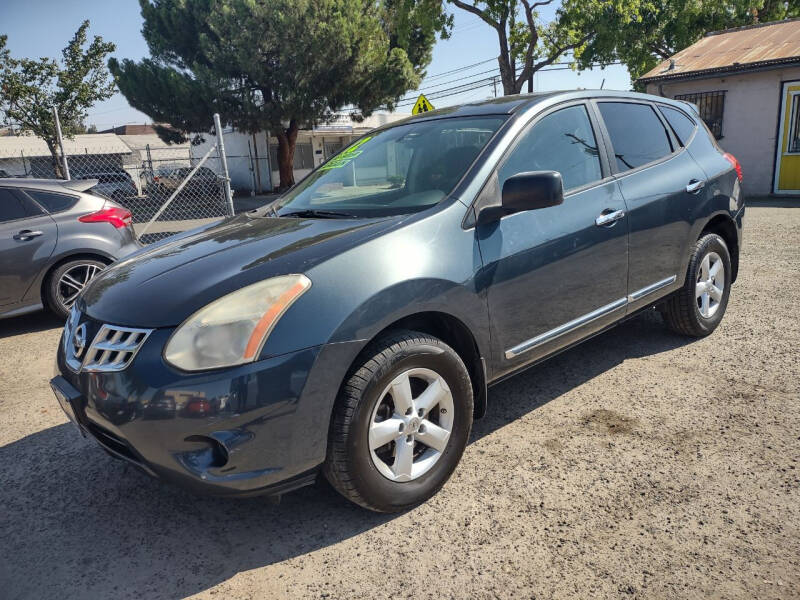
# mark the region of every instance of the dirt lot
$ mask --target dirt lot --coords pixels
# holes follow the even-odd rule
[[[462,463],[444,490],[429,503],[400,516],[377,516],[349,505],[323,484],[286,496],[278,507],[259,499],[232,501],[201,499],[152,480],[106,455],[67,424],[47,385],[59,332],[58,323],[41,315],[0,322],[0,595],[5,598],[84,597],[206,597],[579,598],[800,598],[800,203],[748,209],[741,273],[721,328],[705,341],[688,341],[665,331],[655,313],[646,314],[490,390],[490,415],[477,423]]]

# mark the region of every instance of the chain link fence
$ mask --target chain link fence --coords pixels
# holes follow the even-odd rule
[[[129,143],[123,143],[118,136],[97,136],[97,142],[77,153],[67,143],[61,160],[65,159],[71,179],[95,179],[99,182],[91,191],[126,207],[132,214],[135,232],[140,242],[147,244],[182,231],[233,215],[233,207],[223,143],[219,136],[212,143],[200,149],[188,143],[172,146]],[[51,157],[26,157],[22,154],[14,171],[23,171],[19,175],[38,178],[57,178],[56,169]],[[61,163],[62,173],[67,170]]]

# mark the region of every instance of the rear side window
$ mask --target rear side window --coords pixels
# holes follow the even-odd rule
[[[684,147],[691,138],[695,130],[696,126],[694,122],[682,112],[676,109],[664,106],[659,106],[659,109],[670,125],[681,143]]]
[[[15,190],[10,188],[0,188],[0,222],[4,222],[42,214],[42,210],[31,201]]]
[[[573,189],[603,179],[596,140],[586,109],[583,104],[559,110],[544,117],[527,132],[500,169],[498,175],[501,188],[506,179],[520,172],[549,170],[561,172],[564,190]]]
[[[50,213],[57,213],[67,210],[76,204],[78,198],[68,195],[37,190],[27,190],[27,193],[31,196],[43,207]]]
[[[650,105],[619,102],[602,102],[598,105],[610,137],[619,171],[633,169],[659,159],[670,154],[672,150],[666,130],[654,110]]]

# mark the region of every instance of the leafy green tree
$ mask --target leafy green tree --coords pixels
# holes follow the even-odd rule
[[[626,65],[633,79],[640,77],[659,63],[702,38],[707,32],[800,16],[800,0],[643,0],[638,4],[634,18],[620,25],[616,35],[593,38],[581,52],[579,64],[583,66],[594,61],[607,63],[618,58]],[[574,27],[581,28],[581,23],[573,23]]]
[[[446,0],[460,9],[477,16],[495,30],[499,44],[498,61],[503,91],[506,95],[520,93],[526,81],[531,92],[534,74],[539,70],[554,63],[567,53],[579,57],[588,44],[596,40],[602,40],[602,44],[608,45],[609,36],[613,36],[620,26],[636,18],[640,0],[564,0],[557,11],[554,19],[546,24],[537,9],[553,4],[555,0]]]
[[[160,136],[169,141],[184,140],[189,133],[211,130],[213,112],[219,112],[223,121],[246,133],[268,129],[277,137],[280,186],[284,188],[294,184],[292,165],[296,140],[300,127],[329,119],[333,112],[350,105],[366,116],[382,105],[391,108],[406,91],[417,88],[430,59],[437,31],[446,36],[452,21],[443,11],[441,0],[181,0],[139,0],[144,21],[143,33],[152,56],[140,62],[110,60],[109,65],[123,94],[134,107],[172,128],[157,127]]]
[[[86,48],[89,20],[83,22],[62,52],[61,63],[51,58],[12,58],[7,47],[7,35],[0,35],[0,111],[6,124],[16,124],[23,130],[31,132],[44,139],[51,154],[54,170],[57,177],[63,177],[62,167],[58,158],[56,129],[52,112],[54,106],[58,111],[63,134],[69,138],[82,131],[88,109],[97,102],[111,97],[116,89],[105,64],[107,55],[115,50],[115,45],[96,36]]]

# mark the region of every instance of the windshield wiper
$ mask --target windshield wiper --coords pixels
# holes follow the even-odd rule
[[[310,209],[306,209],[280,214],[276,216],[283,217],[316,218],[327,218],[331,219],[344,218],[356,218],[356,215],[341,212]]]

